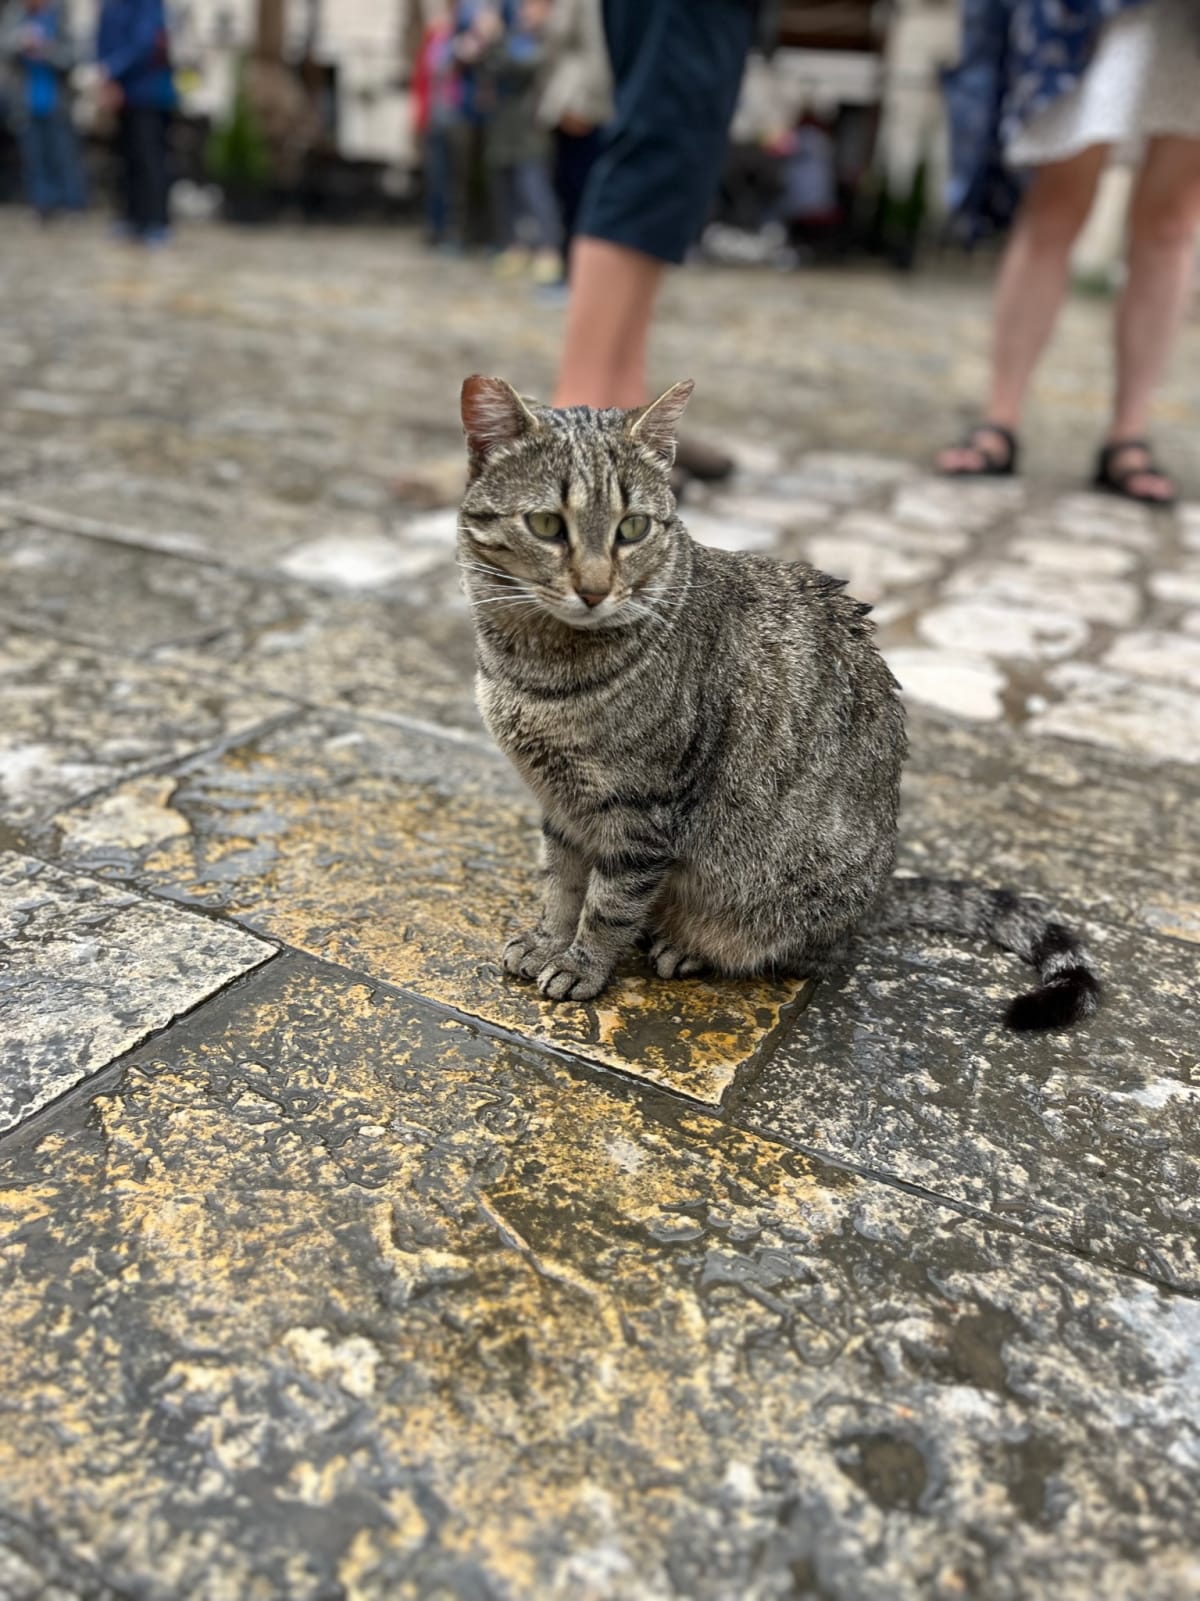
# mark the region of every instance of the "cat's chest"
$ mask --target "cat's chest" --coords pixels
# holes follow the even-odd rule
[[[584,811],[606,792],[609,763],[601,730],[577,702],[528,698],[484,679],[479,688],[479,706],[494,738],[533,790],[548,804]]]

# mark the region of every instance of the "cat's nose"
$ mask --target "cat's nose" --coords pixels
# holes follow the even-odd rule
[[[599,592],[593,592],[578,590],[576,592],[588,608],[594,608],[608,597],[609,591]]]

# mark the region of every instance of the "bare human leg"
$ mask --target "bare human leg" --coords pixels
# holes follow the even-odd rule
[[[1200,224],[1200,140],[1179,136],[1160,136],[1151,140],[1136,183],[1130,206],[1128,275],[1116,314],[1117,381],[1109,445],[1141,440],[1145,435],[1152,398],[1160,380],[1185,309],[1192,278],[1197,229]],[[1144,445],[1132,444],[1110,457],[1113,472],[1123,477],[1130,493],[1138,497],[1169,500],[1174,487],[1164,474],[1151,466],[1151,457]]]
[[[1099,178],[1108,158],[1108,146],[1095,145],[1065,160],[1038,167],[1030,184],[1002,263],[994,302],[991,376],[986,421],[1016,433],[1031,377],[1053,331],[1069,280],[1071,250],[1089,214]],[[940,471],[952,474],[975,474],[990,462],[1002,461],[1009,447],[1001,434],[984,429],[973,443],[940,451],[935,461]]]
[[[648,340],[654,306],[665,263],[647,254],[597,238],[581,237],[574,242],[571,260],[570,293],[563,353],[554,398],[555,406],[581,405],[630,408],[646,404],[649,397],[646,377]]]

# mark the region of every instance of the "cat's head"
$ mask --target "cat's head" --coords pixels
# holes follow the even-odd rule
[[[677,426],[693,387],[691,381],[676,384],[651,405],[631,411],[572,408],[555,410],[524,399],[503,379],[474,376],[462,385],[462,417],[468,445],[469,481],[460,516],[460,554],[464,564],[492,569],[505,576],[496,580],[555,618],[576,628],[612,628],[632,622],[654,602],[655,586],[680,536],[670,482]]]

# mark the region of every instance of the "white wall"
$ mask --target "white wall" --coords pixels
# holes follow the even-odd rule
[[[883,112],[879,142],[890,185],[903,193],[924,153],[930,156],[929,204],[933,210],[942,211],[947,162],[944,109],[938,74],[941,67],[952,64],[958,57],[960,37],[959,7],[955,0],[897,0],[889,30],[885,66]]]

